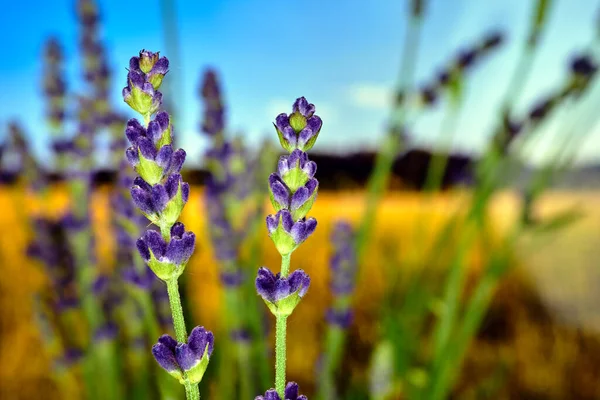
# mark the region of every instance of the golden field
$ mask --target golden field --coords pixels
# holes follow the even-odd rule
[[[517,398],[525,393],[532,399],[600,398],[600,296],[598,291],[600,276],[597,261],[600,255],[600,211],[596,207],[600,192],[553,192],[545,195],[535,211],[540,219],[577,205],[584,216],[567,228],[555,233],[522,238],[514,250],[515,268],[500,286],[488,317],[464,367],[465,378],[459,385],[460,398],[486,398],[468,383],[486,372],[505,369],[503,380],[507,388],[499,390],[494,398]],[[18,185],[0,189],[0,340],[0,398],[15,399],[45,398],[58,399],[50,374],[48,357],[44,353],[33,316],[32,303],[33,295],[45,282],[40,266],[25,257],[25,250],[32,233],[28,224],[28,217],[37,213],[58,214],[67,204],[67,192],[57,187],[44,203],[29,196]],[[456,191],[429,199],[418,193],[395,193],[387,195],[378,210],[376,231],[370,243],[370,249],[360,273],[356,299],[357,321],[352,328],[351,341],[370,349],[377,337],[376,311],[386,286],[386,266],[391,262],[407,274],[414,268],[422,268],[424,257],[435,234],[450,216],[467,204],[468,192]],[[303,343],[319,343],[325,326],[324,313],[329,301],[327,264],[330,253],[328,238],[332,224],[339,217],[357,222],[361,215],[364,200],[361,192],[322,192],[311,213],[320,223],[315,233],[292,257],[292,269],[302,268],[310,274],[312,281],[309,293],[288,323],[289,375],[310,387],[319,350],[316,346],[303,346]],[[207,238],[201,187],[195,187],[182,218],[188,228],[198,234],[198,247],[185,272],[188,293],[193,307],[194,323],[213,329],[218,328],[221,293],[217,270]],[[94,192],[92,208],[99,263],[99,267],[108,271],[112,268],[114,243],[110,227],[109,187],[103,187]],[[502,193],[494,199],[490,212],[492,226],[488,239],[496,240],[504,234],[518,213],[518,200],[513,193]],[[262,264],[276,269],[280,259],[264,230]],[[474,278],[486,257],[478,243],[469,254],[469,265]],[[425,266],[433,269],[445,267],[442,256],[435,265]]]

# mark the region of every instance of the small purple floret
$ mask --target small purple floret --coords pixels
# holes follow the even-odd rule
[[[270,389],[266,392],[264,396],[257,396],[254,400],[308,400],[305,395],[299,395],[299,387],[297,383],[293,382],[289,382],[286,386],[284,394],[285,399],[281,399],[281,398],[278,394],[275,389]]]

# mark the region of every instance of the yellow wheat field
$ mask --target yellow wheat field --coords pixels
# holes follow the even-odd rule
[[[493,303],[501,305],[513,296],[520,298],[524,287],[533,292],[555,317],[559,324],[595,335],[600,328],[599,296],[596,289],[600,283],[597,262],[600,255],[600,212],[596,206],[600,193],[552,193],[545,196],[535,212],[542,218],[572,206],[579,206],[585,216],[558,234],[524,238],[515,248],[515,261],[519,284],[508,283],[500,288],[501,297]],[[18,186],[1,188],[0,196],[0,398],[9,398],[26,390],[50,393],[53,385],[50,377],[48,359],[44,354],[32,313],[32,295],[45,282],[40,267],[25,258],[25,248],[32,233],[28,224],[29,217],[37,213],[58,215],[68,204],[66,191],[57,187],[43,202],[35,199]],[[433,237],[447,219],[466,205],[469,193],[458,191],[428,199],[416,193],[393,193],[384,199],[378,211],[376,229],[360,274],[356,300],[358,319],[368,319],[376,310],[385,286],[385,267],[391,263],[407,270],[424,267],[422,262]],[[347,218],[356,223],[362,214],[363,196],[362,192],[322,192],[310,214],[318,219],[317,232],[292,256],[292,269],[302,268],[311,275],[312,281],[309,293],[289,322],[289,375],[300,381],[311,382],[319,348],[301,343],[318,343],[324,328],[323,316],[328,302],[328,259],[331,251],[328,238],[332,224],[337,218]],[[556,377],[582,351],[560,327],[553,340],[558,349],[545,348],[543,333],[524,319],[513,325],[520,333],[517,340],[500,345],[478,344],[480,350],[465,368],[481,365],[492,365],[506,359],[511,367],[523,369],[518,384],[542,393],[557,395],[569,384]],[[218,328],[221,293],[217,269],[207,237],[201,187],[195,187],[184,212],[183,221],[198,237],[197,249],[186,270],[188,296],[192,299],[194,322],[213,329]],[[92,208],[100,269],[108,271],[113,267],[114,242],[110,227],[109,187],[104,187],[94,192]],[[490,213],[492,224],[490,238],[495,241],[506,231],[518,213],[518,200],[512,193],[502,193],[495,198]],[[274,269],[278,268],[279,259],[264,229],[262,264]],[[361,342],[372,343],[377,338],[377,325],[360,323],[352,332]],[[476,244],[469,255],[469,266],[476,272],[486,256]],[[597,379],[587,385],[590,395],[599,395]],[[426,268],[445,268],[442,256],[440,261]],[[560,361],[549,362],[547,351],[556,351],[552,357]],[[600,369],[600,359],[595,359],[595,367]]]

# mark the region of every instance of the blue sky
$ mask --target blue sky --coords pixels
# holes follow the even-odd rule
[[[179,66],[172,63],[168,78],[181,81],[181,91],[175,98],[182,117],[176,127],[180,145],[188,151],[190,162],[200,161],[205,144],[198,132],[201,104],[196,94],[202,71],[208,66],[218,69],[224,88],[228,109],[228,126],[232,132],[244,132],[253,144],[268,135],[274,137],[271,122],[279,112],[287,112],[296,96],[304,95],[315,105],[325,124],[316,151],[346,151],[374,147],[385,130],[391,89],[396,82],[406,22],[406,1],[270,1],[248,0],[231,1],[179,0],[176,5],[182,54]],[[506,32],[508,40],[502,49],[492,55],[469,76],[464,107],[459,117],[452,147],[461,152],[475,152],[484,146],[494,120],[501,96],[517,60],[528,26],[532,1],[433,0],[429,2],[418,59],[417,82],[424,82],[460,48],[474,42],[486,32],[496,28]],[[81,88],[79,55],[77,47],[79,26],[75,17],[73,0],[18,2],[4,0],[0,17],[0,42],[4,55],[0,68],[0,124],[16,118],[26,127],[37,155],[46,159],[48,139],[44,122],[40,85],[42,66],[40,60],[42,46],[48,35],[56,35],[66,48],[69,86],[75,92]],[[569,55],[589,47],[595,33],[596,2],[584,0],[556,0],[551,14],[547,31],[529,83],[523,90],[521,110],[541,95],[561,85]],[[108,50],[114,78],[114,103],[128,112],[120,97],[120,89],[124,86],[128,59],[142,48],[160,50],[166,55],[159,0],[146,2],[106,0],[100,2],[104,40]],[[564,121],[576,115],[572,109],[567,109],[551,121],[526,157],[537,162],[551,157],[565,126]],[[429,145],[437,141],[443,107],[422,115],[413,126],[415,141],[421,145]],[[592,123],[593,130],[578,157],[583,162],[600,160],[600,129]]]

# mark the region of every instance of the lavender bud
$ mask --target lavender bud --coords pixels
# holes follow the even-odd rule
[[[278,134],[280,142],[283,148],[291,153],[295,149],[299,149],[303,151],[308,151],[313,147],[322,126],[322,119],[314,114],[315,110],[315,106],[310,104],[303,96],[295,101],[293,107],[293,111],[289,116],[283,113],[278,116],[274,125]]]
[[[188,338],[188,343],[177,343],[177,341],[168,335],[163,335],[153,347],[152,352],[159,365],[175,378],[179,380],[181,384],[185,383],[183,373],[185,370],[187,380],[193,384],[199,383],[202,379],[207,367],[214,348],[214,337],[212,332],[206,330],[202,327],[197,326],[193,329]]]
[[[153,85],[147,81],[145,76],[143,73],[131,70],[128,75],[128,85],[123,89],[122,94],[125,102],[133,109],[143,115],[150,115],[156,112],[162,103],[162,92],[156,91]]]
[[[305,395],[299,395],[299,387],[297,383],[293,382],[289,382],[286,386],[284,395],[285,399],[281,399],[281,398],[278,394],[275,389],[270,389],[266,392],[264,396],[257,396],[254,400],[309,400]]]
[[[258,270],[258,274],[255,283],[258,294],[261,296],[271,311],[275,315],[280,315],[289,316],[306,293],[310,284],[310,278],[303,270],[296,270],[286,277],[281,277],[280,273],[274,275],[268,268],[262,267]]]
[[[284,256],[290,254],[313,233],[316,228],[317,222],[314,218],[302,219],[295,223],[289,210],[284,209],[279,211],[274,215],[267,216],[266,221],[269,234],[280,254]]]
[[[148,230],[142,238],[138,239],[136,245],[141,256],[157,277],[165,281],[171,279],[179,277],[182,273],[193,252],[195,244],[195,236],[193,232],[185,232],[185,228],[182,223],[177,223],[172,226],[170,241],[167,243],[159,232],[154,230]]]

